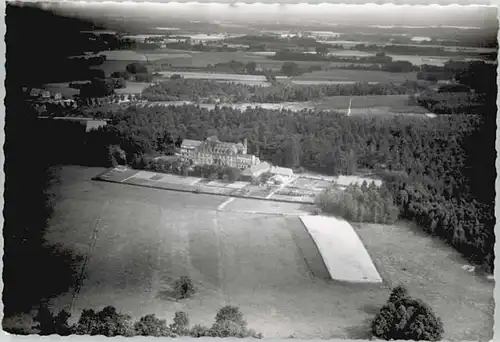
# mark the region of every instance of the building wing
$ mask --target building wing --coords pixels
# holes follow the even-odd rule
[[[185,139],[182,141],[181,148],[189,149],[193,149],[201,145],[204,142],[197,140],[193,140]]]

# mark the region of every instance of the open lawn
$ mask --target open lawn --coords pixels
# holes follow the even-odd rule
[[[351,114],[373,114],[396,113],[404,114],[407,113],[423,114],[429,112],[424,107],[408,104],[408,95],[370,95],[368,96],[336,96],[326,97],[314,103],[315,108],[320,109],[337,109],[341,111],[347,111],[351,98]]]
[[[300,338],[337,337],[366,338],[366,324],[388,297],[389,291],[385,285],[345,284],[324,281],[325,267],[316,248],[298,217],[234,212],[229,210],[267,209],[286,212],[292,210],[289,205],[280,203],[275,207],[268,202],[253,200],[234,200],[219,212],[216,207],[227,201],[228,197],[174,192],[89,180],[105,170],[77,167],[62,167],[59,199],[47,233],[48,240],[89,256],[82,288],[75,301],[73,318],[84,308],[100,309],[105,305],[112,305],[135,318],[153,312],[170,323],[175,311],[184,310],[190,315],[192,324],[211,324],[217,309],[224,304],[240,305],[250,326],[262,332],[265,337],[287,337],[293,334]],[[384,280],[391,284],[406,283],[411,293],[428,301],[445,320],[445,339],[491,339],[493,305],[492,284],[461,269],[463,262],[454,251],[405,226],[360,225],[355,227]],[[171,282],[180,275],[190,275],[199,291],[193,298],[177,303],[168,299]],[[54,308],[69,307],[72,292],[55,298],[52,303]]]
[[[444,339],[463,340],[477,340],[486,341],[492,339],[493,315],[495,306],[493,295],[494,283],[486,279],[483,275],[465,272],[462,266],[468,264],[455,250],[436,239],[430,237],[412,224],[403,221],[391,226],[375,224],[357,223],[352,224],[371,256],[381,276],[390,287],[400,283],[406,285],[415,297],[421,298],[429,303],[443,320],[445,332]]]

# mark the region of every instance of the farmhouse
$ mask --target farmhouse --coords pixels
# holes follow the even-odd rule
[[[246,169],[260,163],[260,159],[253,155],[247,154],[247,143],[246,139],[242,142],[237,143],[223,142],[219,140],[216,136],[212,136],[203,141],[184,139],[181,145],[180,154],[182,159],[191,161],[195,164],[202,164],[209,165],[213,164],[234,167],[241,169]]]

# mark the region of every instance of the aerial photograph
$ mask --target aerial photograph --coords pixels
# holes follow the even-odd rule
[[[74,335],[239,338],[488,341],[493,339],[496,147],[498,23],[496,7],[460,6],[257,4],[93,2],[13,2],[6,4],[6,80],[3,290],[3,330],[12,335]]]

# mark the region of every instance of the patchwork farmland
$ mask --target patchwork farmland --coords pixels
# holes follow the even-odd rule
[[[471,338],[485,340],[490,338],[493,304],[491,294],[493,285],[461,269],[463,262],[454,251],[444,245],[437,248],[433,239],[416,233],[404,223],[393,226],[373,225],[355,225],[356,229],[383,280],[384,284],[349,284],[325,280],[328,272],[319,251],[297,215],[275,215],[281,212],[305,212],[298,204],[276,203],[237,198],[219,209],[228,197],[186,193],[89,180],[103,171],[78,167],[64,167],[61,173],[60,198],[46,238],[52,243],[57,243],[82,255],[89,254],[81,291],[76,295],[72,309],[74,314],[85,308],[99,308],[109,304],[135,318],[150,313],[169,319],[175,311],[182,310],[189,314],[193,323],[210,324],[215,311],[224,304],[238,305],[244,313],[250,326],[255,326],[267,337],[287,337],[291,335],[302,338],[337,337],[363,338],[367,323],[389,295],[388,287],[400,282],[432,305],[448,327],[445,339],[456,340]],[[193,298],[174,303],[168,298],[171,282],[180,275],[190,275],[198,291]],[[53,299],[52,308],[70,308],[73,296],[71,292]],[[436,267],[422,267],[423,259]],[[92,235],[95,239],[89,253]],[[253,213],[267,209],[269,213]]]

